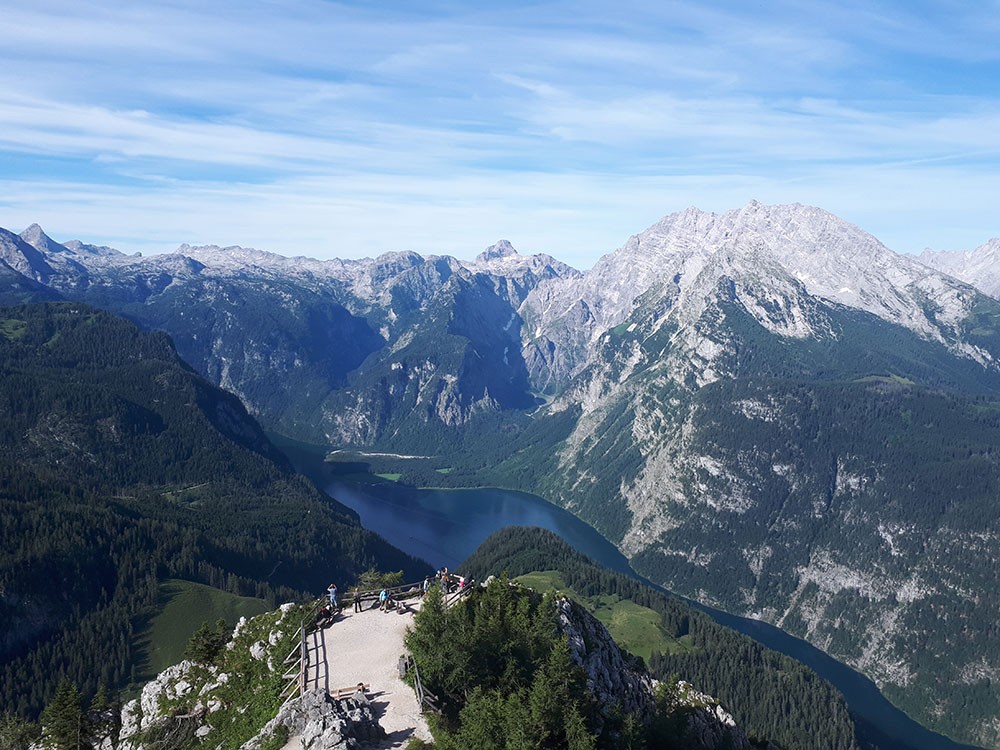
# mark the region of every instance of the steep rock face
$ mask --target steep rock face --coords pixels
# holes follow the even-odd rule
[[[609,716],[616,706],[646,724],[651,720],[656,710],[654,694],[655,681],[644,671],[627,661],[603,625],[568,599],[562,599],[557,602],[560,630],[568,637],[571,656],[576,663],[583,668],[587,676],[587,687],[596,700],[602,713]]]
[[[0,229],[0,260],[8,267],[25,277],[44,284],[50,280],[56,271],[48,264],[42,253],[16,235],[4,229]]]
[[[672,692],[669,706],[657,705],[656,692],[659,683],[624,655],[603,625],[580,607],[567,599],[557,601],[559,630],[568,638],[571,657],[586,673],[587,687],[596,700],[599,712],[606,717],[619,712],[634,717],[644,724],[651,722],[658,711],[667,710],[684,718],[684,746],[696,750],[713,750],[727,748],[734,750],[749,750],[750,744],[745,732],[738,726],[732,716],[712,698],[696,690],[686,682],[680,682]]]
[[[432,433],[435,426],[459,428],[477,413],[524,409],[534,405],[527,373],[520,355],[520,322],[492,278],[459,268],[417,310],[408,309],[390,325],[403,333],[393,337],[350,375],[347,387],[331,392],[319,408],[328,441],[336,443],[370,444],[386,434],[410,436]]]

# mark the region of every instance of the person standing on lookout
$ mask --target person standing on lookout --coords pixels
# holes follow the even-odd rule
[[[362,608],[362,603],[360,587],[356,585],[353,598],[354,610],[355,613],[361,612]]]
[[[337,608],[337,588],[335,583],[331,583],[327,590],[329,597],[331,609],[336,610]]]

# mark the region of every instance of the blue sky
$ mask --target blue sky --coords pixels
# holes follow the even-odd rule
[[[1000,231],[1000,0],[788,2],[321,2],[317,0],[118,2],[0,0],[0,226],[17,231],[37,221],[57,240],[80,239],[129,251],[170,251],[180,244],[240,244],[292,255],[359,257],[396,249],[470,257],[499,238],[509,238],[521,252],[547,252],[582,269],[664,215],[692,206],[721,212],[755,199],[769,203],[801,202],[822,207],[868,230],[894,250],[972,249]]]

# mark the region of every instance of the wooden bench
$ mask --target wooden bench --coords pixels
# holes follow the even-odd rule
[[[356,685],[339,688],[330,691],[330,696],[335,700],[352,697],[355,693],[360,692],[364,693],[368,692],[370,688],[369,684],[360,683]]]

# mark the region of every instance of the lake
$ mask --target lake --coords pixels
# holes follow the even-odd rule
[[[328,494],[357,513],[363,525],[385,537],[390,543],[438,568],[445,566],[460,572],[460,564],[493,532],[508,526],[537,526],[555,532],[571,546],[601,564],[663,590],[635,572],[618,549],[582,520],[536,496],[526,493],[494,488],[464,489],[417,489],[392,482],[369,484],[329,476],[320,456],[282,446],[300,471],[321,485]],[[950,740],[923,727],[890,703],[869,679],[802,640],[766,623],[733,615],[690,602],[721,623],[809,666],[843,693],[851,711],[879,734],[881,750],[980,750]]]

